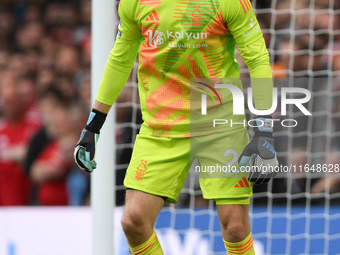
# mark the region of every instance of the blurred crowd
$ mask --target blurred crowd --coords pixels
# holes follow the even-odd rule
[[[283,179],[277,179],[267,186],[254,187],[254,197],[257,203],[267,204],[269,199],[264,199],[264,192],[273,192],[272,203],[285,204],[291,201],[297,204],[303,204],[310,202],[317,204],[324,204],[326,196],[336,203],[340,203],[340,178],[339,173],[332,174],[331,171],[340,164],[340,45],[340,2],[328,0],[307,0],[295,1],[289,0],[267,1],[254,1],[258,18],[270,54],[275,85],[279,91],[283,87],[297,87],[309,90],[312,96],[311,100],[304,105],[312,114],[312,116],[306,116],[297,108],[288,108],[287,116],[281,116],[280,105],[273,116],[278,119],[295,119],[298,123],[297,127],[287,129],[279,125],[275,126],[275,146],[277,150],[280,164],[288,166],[297,166],[300,170],[283,175]],[[318,164],[326,167],[321,171],[309,171],[312,167],[317,168]],[[309,166],[304,169],[299,166]],[[325,194],[332,193],[331,197]],[[243,74],[247,77],[247,71]]]
[[[87,0],[81,1],[59,1],[31,0],[23,1],[1,0],[0,5],[0,205],[79,205],[87,203],[89,184],[89,177],[74,167],[73,158],[73,150],[82,129],[87,119],[90,108],[91,79],[90,75],[91,59],[91,2]]]
[[[0,0],[0,206],[11,205],[83,205],[89,203],[89,176],[78,169],[73,163],[73,148],[86,121],[91,107],[91,0]],[[310,164],[316,157],[320,162],[339,163],[340,152],[340,2],[328,0],[279,0],[275,1],[263,0],[252,0],[253,4],[271,56],[274,78],[279,79],[275,84],[279,87],[283,80],[293,78],[301,78],[302,82],[297,86],[309,89],[315,96],[309,107],[315,116],[312,122],[300,116],[303,130],[278,131],[277,143],[281,164]],[[117,204],[124,204],[124,190],[122,183],[132,150],[134,138],[141,122],[136,85],[136,65],[128,83],[117,101],[117,168],[116,174],[117,194]],[[324,178],[319,178],[306,186],[306,176],[299,178],[294,178],[294,182],[271,186],[272,192],[323,192],[328,184],[332,186],[328,190],[335,192],[340,190],[340,182],[336,179],[329,184]],[[190,182],[195,178],[188,178],[181,204],[192,204],[192,196],[184,196],[193,193],[187,188],[198,187]],[[247,77],[247,70],[241,58],[238,57],[243,77]],[[197,205],[203,205],[198,192],[194,198]],[[255,192],[266,192],[267,186],[256,188]],[[311,79],[319,79],[324,82],[311,83]],[[320,123],[328,123],[327,128],[320,127]],[[286,187],[276,191],[275,187]],[[294,143],[288,143],[293,137]],[[279,179],[280,184],[286,181]]]
[[[89,175],[84,173],[74,164],[73,155],[74,147],[87,120],[91,107],[91,0],[0,0],[0,206],[13,205],[85,205],[90,203],[90,186]],[[138,130],[138,126],[131,127],[131,118],[138,125],[141,121],[140,111],[132,113],[132,100],[138,107],[137,90],[130,80],[117,100],[118,110],[116,116],[117,125],[116,136],[117,143],[122,144],[117,150],[117,169],[116,173],[117,193],[117,204],[124,204],[124,190],[122,183],[133,146],[132,140]]]

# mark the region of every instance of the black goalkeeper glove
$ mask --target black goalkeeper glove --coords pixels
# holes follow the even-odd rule
[[[278,163],[274,146],[272,119],[270,116],[260,116],[256,118],[257,127],[256,128],[254,137],[244,149],[240,156],[239,155],[238,164],[245,167],[250,160],[250,172],[248,178],[249,181],[255,184],[260,184],[269,182],[276,174],[276,170]]]
[[[96,167],[95,154],[96,156],[96,146],[99,136],[100,130],[105,121],[107,115],[94,109],[93,109],[88,120],[85,128],[83,129],[79,140],[75,147],[74,153],[74,157],[75,161],[79,168],[86,172],[91,173]]]

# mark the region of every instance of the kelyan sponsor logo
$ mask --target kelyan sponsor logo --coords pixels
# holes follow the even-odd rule
[[[150,29],[148,30],[147,31],[149,45],[154,47],[157,48],[165,43],[169,40],[176,40],[188,41],[192,39],[196,40],[201,39],[206,39],[207,37],[207,33],[199,32],[195,33],[191,32],[189,33],[183,30],[175,32],[176,31],[171,30],[167,30],[164,32],[157,30],[154,31]],[[171,46],[171,43],[169,43],[169,46]]]

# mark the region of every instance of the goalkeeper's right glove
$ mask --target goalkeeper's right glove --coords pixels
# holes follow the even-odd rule
[[[259,184],[266,183],[276,176],[276,172],[278,164],[276,153],[274,146],[272,119],[270,116],[260,116],[256,118],[257,127],[255,129],[255,134],[253,138],[247,146],[245,147],[238,160],[238,164],[245,167],[250,160],[250,172],[248,178],[249,181],[255,184]]]
[[[100,130],[105,121],[107,115],[94,109],[93,108],[85,128],[83,129],[79,140],[75,147],[74,153],[74,157],[75,161],[79,168],[86,172],[91,173],[96,167],[95,154],[96,156],[96,144],[99,138]]]

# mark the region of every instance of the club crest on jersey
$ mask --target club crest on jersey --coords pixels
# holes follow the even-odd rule
[[[201,18],[200,18],[202,15],[199,9],[200,9],[200,6],[194,6],[195,9],[194,10],[191,15],[192,17],[192,25],[195,26],[200,26],[201,24]]]

